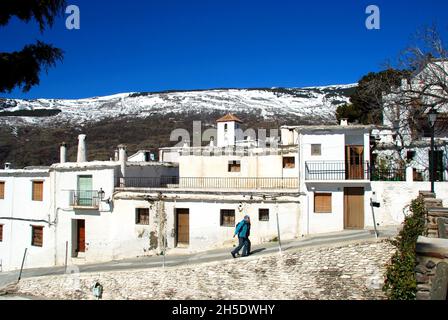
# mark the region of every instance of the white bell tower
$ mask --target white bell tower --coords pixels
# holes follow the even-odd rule
[[[232,146],[236,145],[236,141],[243,141],[243,133],[240,127],[242,121],[233,114],[230,113],[217,120],[217,147],[221,147]]]

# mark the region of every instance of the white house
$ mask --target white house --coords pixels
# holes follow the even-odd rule
[[[285,126],[280,129],[280,140],[260,141],[240,134],[242,122],[232,114],[218,122],[218,145],[211,144],[204,147],[163,148],[176,162],[148,161],[144,150],[128,158],[125,146],[120,145],[112,161],[88,161],[84,134],[79,137],[77,162],[66,162],[66,144],[60,147],[61,161],[48,167],[0,170],[0,258],[3,270],[19,269],[26,249],[25,268],[70,264],[78,264],[164,253],[187,253],[214,248],[231,247],[235,242],[233,235],[235,224],[247,214],[252,218],[251,240],[254,244],[277,240],[279,236],[283,240],[298,238],[311,234],[397,225],[403,221],[405,207],[421,190],[428,189],[427,182],[414,182],[412,170],[406,170],[403,181],[390,181],[372,169],[371,148],[373,127],[346,124],[327,126]],[[448,189],[445,182],[437,182],[438,196],[448,198]],[[371,206],[372,202],[381,204],[379,208]]]

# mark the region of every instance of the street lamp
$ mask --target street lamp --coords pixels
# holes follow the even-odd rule
[[[431,192],[434,193],[435,171],[436,173],[435,166],[435,136],[435,125],[437,118],[437,112],[434,108],[430,108],[432,109],[428,112],[428,118],[431,129],[431,159],[430,170]]]

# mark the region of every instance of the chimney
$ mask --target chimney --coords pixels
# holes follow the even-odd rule
[[[126,146],[122,144],[121,143],[118,147],[118,158],[120,163],[121,173],[121,174],[123,178],[126,177],[126,165],[127,157],[126,150]]]
[[[4,169],[7,170],[11,169],[11,163],[10,162],[6,162],[4,165]]]
[[[342,118],[340,121],[340,125],[343,126],[348,126],[348,119],[346,118]]]
[[[85,140],[86,136],[85,134],[80,134],[78,137],[78,145],[77,160],[78,164],[80,162],[87,162],[87,153]]]
[[[60,146],[60,163],[65,163],[66,161],[66,153],[67,147],[65,142],[62,142]]]
[[[115,149],[114,152],[114,161],[119,161],[119,153],[118,149]]]

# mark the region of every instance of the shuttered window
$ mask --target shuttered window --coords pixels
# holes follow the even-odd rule
[[[4,181],[0,181],[0,199],[4,199],[5,197],[5,183]]]
[[[3,242],[3,226],[4,225],[0,224],[0,242]]]
[[[229,161],[228,166],[228,172],[240,172],[241,170],[241,165],[240,161]]]
[[[33,181],[32,184],[32,200],[35,201],[43,201],[43,181]]]
[[[331,213],[332,211],[332,194],[330,193],[315,193],[314,196],[314,212],[317,213]]]
[[[259,209],[259,221],[269,221],[269,209]]]
[[[321,144],[311,144],[311,155],[314,156],[320,156],[321,154]]]
[[[226,227],[234,227],[235,225],[235,210],[231,210],[223,209],[220,212],[220,225]]]
[[[147,225],[149,225],[149,209],[147,208],[137,208],[136,211],[136,224]]]
[[[295,157],[283,157],[283,167],[284,169],[288,169],[295,168]]]
[[[43,227],[41,226],[31,226],[32,228],[32,232],[31,245],[33,246],[42,247],[43,245]]]

